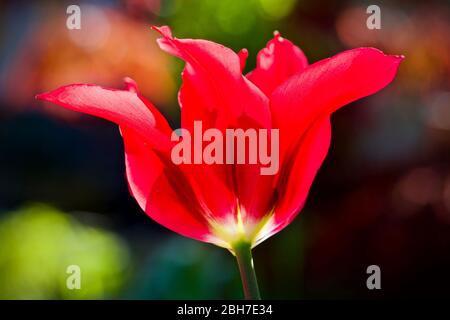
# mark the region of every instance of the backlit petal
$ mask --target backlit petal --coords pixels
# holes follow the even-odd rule
[[[282,38],[278,32],[275,31],[274,38],[267,43],[266,47],[259,52],[257,56],[257,67],[251,72],[246,77],[255,84],[269,97],[276,88],[291,76],[303,70],[308,64],[307,59],[303,52],[296,46],[286,39]]]

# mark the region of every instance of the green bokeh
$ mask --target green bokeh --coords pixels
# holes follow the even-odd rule
[[[202,38],[221,43],[237,51],[243,48],[248,48],[251,58],[248,62],[248,71],[255,66],[254,58],[259,50],[263,48],[271,38],[274,30],[282,29],[285,23],[284,19],[294,10],[297,0],[282,1],[266,0],[250,0],[246,1],[226,0],[169,0],[163,2],[161,23],[169,24],[173,30],[175,36],[182,38]]]
[[[128,261],[128,253],[127,249],[117,236],[98,228],[83,225],[67,215],[51,207],[43,205],[33,205],[8,214],[0,222],[0,299],[47,299],[51,298],[68,299],[81,299],[85,298],[96,299],[113,297],[123,283]],[[67,278],[71,275],[65,272],[70,265],[76,265],[80,267],[81,273],[81,288],[69,290],[66,284]]]

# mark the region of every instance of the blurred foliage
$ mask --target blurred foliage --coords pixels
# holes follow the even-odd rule
[[[42,205],[32,205],[6,215],[0,222],[0,243],[2,247],[0,254],[0,298],[15,299],[47,299],[51,298],[72,299],[93,299],[113,297],[123,283],[128,260],[128,252],[124,244],[117,236],[99,228],[89,227],[81,224],[66,214],[48,206]],[[66,285],[66,281],[69,276],[66,272],[68,265],[78,265],[81,270],[81,289],[69,290]]]
[[[162,2],[161,13],[161,21],[170,25],[176,37],[197,38],[202,38],[225,44],[236,51],[246,47],[252,56],[256,58],[256,54],[272,36],[273,31],[283,26],[282,19],[289,15],[295,7],[297,0],[278,1],[274,0],[250,0],[246,1],[224,0],[219,1],[213,0],[170,0]],[[248,59],[248,71],[255,65],[255,58]]]
[[[159,245],[147,258],[139,270],[135,270],[134,277],[124,298],[139,299],[221,299],[225,298],[234,299],[242,297],[242,290],[237,266],[231,253],[211,245],[184,238],[175,236]]]

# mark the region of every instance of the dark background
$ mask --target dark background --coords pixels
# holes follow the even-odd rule
[[[69,83],[92,83],[112,87],[123,87],[122,78],[128,75],[137,81],[142,92],[169,118],[173,128],[179,127],[179,111],[176,99],[183,64],[159,50],[155,42],[156,34],[147,26],[169,24],[176,36],[209,39],[237,50],[246,47],[250,52],[246,72],[254,68],[256,55],[276,30],[302,48],[311,63],[350,48],[372,45],[390,54],[402,54],[406,57],[394,82],[379,93],[351,104],[332,116],[333,138],[330,151],[313,185],[305,207],[297,219],[282,232],[258,246],[253,252],[263,298],[377,298],[444,297],[449,295],[450,271],[450,7],[448,1],[366,1],[186,0],[136,0],[131,1],[79,1],[82,12],[82,29],[77,33],[65,27],[67,2],[59,1],[3,1],[0,5],[0,242],[0,298],[64,299],[89,298],[165,299],[170,298],[242,298],[240,280],[233,257],[225,250],[179,236],[156,224],[143,213],[128,192],[124,174],[123,145],[116,126],[105,121],[67,111],[33,100],[35,94]],[[82,268],[82,290],[66,290],[66,266],[77,264]],[[365,9],[373,3],[381,7],[381,30],[367,30]],[[371,263],[381,267],[381,290],[368,290],[366,269]]]

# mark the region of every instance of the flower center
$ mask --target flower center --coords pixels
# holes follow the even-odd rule
[[[264,235],[268,231],[273,223],[273,210],[259,219],[254,219],[245,214],[244,208],[237,204],[237,211],[236,215],[231,215],[225,220],[220,222],[215,220],[211,220],[210,223],[213,233],[218,241],[213,241],[217,244],[231,250],[236,243],[248,243],[253,247],[266,237]]]

